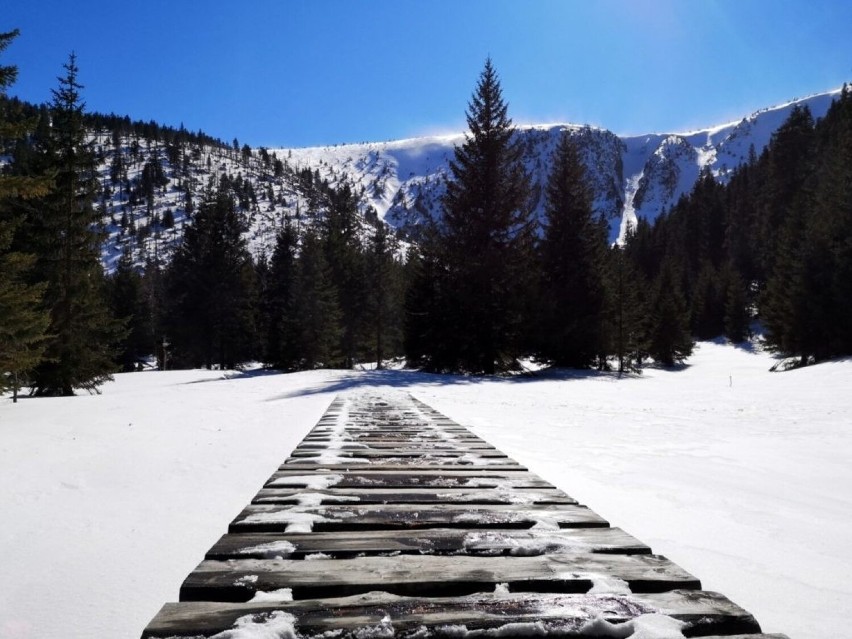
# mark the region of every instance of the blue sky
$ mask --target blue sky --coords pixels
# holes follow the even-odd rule
[[[3,0],[0,31],[20,28],[21,36],[6,50],[0,62],[19,66],[19,80],[8,93],[36,102],[47,101],[70,51],[76,51],[87,108],[196,130],[254,146],[303,146],[392,139],[463,129],[465,107],[487,56],[492,56],[515,122],[564,121],[602,126],[621,134],[682,131],[737,119],[759,108],[837,87],[852,79],[852,3],[847,0],[516,0],[251,0],[243,2],[216,0]]]

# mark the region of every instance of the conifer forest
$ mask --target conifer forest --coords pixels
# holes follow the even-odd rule
[[[332,179],[266,151],[175,128],[87,111],[76,58],[69,56],[48,104],[32,105],[8,96],[18,70],[0,66],[0,391],[48,396],[95,390],[115,372],[151,368],[239,368],[251,361],[284,371],[394,363],[429,371],[487,375],[523,372],[528,361],[552,366],[636,373],[649,364],[672,367],[687,361],[696,339],[747,340],[755,330],[788,367],[852,355],[852,96],[845,87],[822,118],[815,119],[807,107],[795,107],[764,148],[755,150],[722,180],[706,169],[691,190],[651,222],[642,217],[616,242],[611,241],[607,216],[595,209],[585,157],[573,136],[563,132],[546,163],[546,184],[532,184],[496,67],[487,59],[467,104],[465,141],[455,147],[435,213],[414,227],[390,226],[364,204],[358,185]],[[250,217],[283,197],[272,185],[284,179],[300,203],[269,225],[266,249],[254,250],[247,239]],[[212,169],[203,182],[193,170],[202,156],[229,158],[229,171]],[[102,247],[109,230],[123,241],[108,269]],[[179,206],[162,207],[157,196],[168,189],[179,195]],[[15,39],[16,32],[0,34],[0,53]],[[132,212],[147,209],[144,223]]]

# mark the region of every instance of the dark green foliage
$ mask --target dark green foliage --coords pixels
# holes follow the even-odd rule
[[[606,354],[605,331],[606,296],[605,291],[605,272],[607,229],[605,221],[594,216],[584,167],[580,159],[578,150],[568,134],[564,132],[552,159],[552,166],[547,185],[545,210],[546,220],[541,247],[541,292],[539,316],[538,355],[558,366],[589,368],[601,361],[601,356]]]
[[[645,331],[647,310],[644,297],[647,286],[645,277],[636,266],[628,250],[632,241],[632,236],[628,236],[625,247],[615,246],[608,252],[607,285],[607,321],[605,327],[607,334],[607,345],[606,352],[614,354],[616,361],[616,368],[619,373],[640,370],[644,355]]]
[[[378,368],[382,368],[384,359],[389,355],[399,353],[401,345],[400,312],[402,304],[403,274],[401,265],[396,258],[398,243],[387,227],[383,222],[377,222],[371,235],[366,258],[368,294],[367,313],[372,322],[375,358]]]
[[[301,364],[300,339],[296,314],[296,298],[299,274],[297,258],[299,239],[295,226],[288,221],[277,235],[275,248],[269,263],[268,281],[262,302],[266,304],[267,328],[266,352],[263,360],[273,367],[283,370],[297,370]]]
[[[50,319],[42,304],[46,283],[34,282],[33,271],[36,256],[12,250],[13,238],[26,213],[21,212],[21,203],[44,195],[48,192],[49,180],[41,176],[0,175],[0,394],[11,388],[15,402],[18,391],[28,380],[29,373],[40,363],[47,344],[46,333]],[[7,110],[11,106],[3,103],[0,107],[0,140],[7,142],[19,142],[26,134],[26,125],[11,123]],[[13,66],[0,66],[0,96],[4,95],[7,88],[16,79],[17,69]],[[19,33],[15,31],[0,34],[0,53],[4,50]]]
[[[646,335],[646,346],[648,355],[663,366],[672,366],[683,361],[692,353],[693,343],[689,329],[689,316],[680,281],[681,276],[671,260],[665,260],[662,265],[659,273],[652,287],[649,306],[648,327]]]
[[[780,229],[760,306],[760,313],[767,330],[767,344],[784,356],[797,356],[805,363],[852,353],[849,324],[852,290],[849,280],[852,273],[852,255],[849,230],[852,218],[852,98],[845,87],[824,119],[814,125],[808,113],[796,111],[773,139],[765,160],[768,175],[764,205],[768,222],[778,223]],[[781,171],[791,166],[796,169],[797,175],[780,177]]]
[[[338,302],[338,292],[332,281],[332,272],[327,262],[321,240],[310,230],[304,233],[296,280],[294,313],[296,321],[296,330],[299,359],[298,368],[305,369],[330,366],[340,358],[341,330],[340,326],[341,314]]]
[[[423,319],[417,326],[426,327],[431,335],[408,336],[406,343],[427,345],[422,353],[410,352],[411,359],[419,359],[431,370],[447,369],[487,374],[512,367],[523,351],[530,310],[529,293],[534,282],[533,253],[534,223],[528,204],[529,181],[521,161],[522,149],[513,137],[514,131],[495,70],[488,59],[467,110],[469,132],[450,164],[451,175],[443,201],[444,216],[441,224],[431,236],[434,245],[424,248],[425,264],[429,265],[430,275],[439,278],[428,285],[437,295],[422,291],[408,298],[410,302],[423,300],[425,306],[408,308],[409,317],[420,315]]]
[[[257,355],[255,325],[256,297],[254,268],[243,237],[244,223],[237,213],[234,197],[227,183],[222,182],[216,189],[211,184],[200,203],[192,225],[186,228],[183,242],[175,255],[167,276],[167,287],[170,309],[167,326],[178,365],[211,367],[215,365],[223,369],[232,369]]]
[[[66,74],[53,94],[50,110],[50,127],[38,129],[24,166],[15,164],[18,170],[33,171],[35,175],[52,175],[54,186],[46,196],[20,203],[19,210],[26,214],[18,236],[22,250],[38,255],[33,271],[34,281],[46,283],[44,303],[50,314],[49,338],[43,362],[32,373],[33,392],[42,395],[71,395],[78,387],[95,392],[100,384],[112,377],[114,347],[124,334],[121,325],[110,317],[105,300],[100,254],[101,238],[95,230],[99,217],[94,208],[97,184],[94,173],[94,155],[86,136],[76,60],[73,54],[65,66]]]
[[[135,370],[143,357],[154,352],[155,340],[153,318],[148,298],[145,294],[142,275],[134,269],[130,252],[126,249],[119,260],[115,273],[109,278],[108,287],[111,308],[113,316],[125,321],[128,331],[126,338],[122,341],[117,361],[123,372]]]
[[[338,349],[343,358],[342,364],[346,368],[352,368],[358,359],[367,334],[369,324],[367,316],[367,289],[365,255],[360,242],[361,220],[357,206],[357,198],[347,185],[338,190],[331,190],[328,195],[329,203],[322,228],[322,239],[325,245],[325,255],[338,296],[338,305],[341,315],[341,342]]]

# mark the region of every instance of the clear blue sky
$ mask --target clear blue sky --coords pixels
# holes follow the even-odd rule
[[[486,57],[492,56],[515,122],[565,121],[603,126],[621,134],[680,131],[736,119],[756,109],[836,87],[852,79],[852,3],[848,0],[419,0],[145,0],[1,0],[0,32],[20,27],[21,35],[0,58],[1,63],[19,65],[19,79],[9,93],[34,102],[47,101],[70,51],[76,51],[88,109],[185,127],[254,146],[300,146],[394,139],[428,133],[463,130],[466,105]]]

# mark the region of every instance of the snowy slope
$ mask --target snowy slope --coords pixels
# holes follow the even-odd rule
[[[463,142],[464,134],[417,138],[397,141],[292,149],[253,149],[250,158],[233,148],[191,145],[181,150],[182,160],[172,165],[166,144],[125,138],[115,148],[107,131],[92,134],[101,160],[99,168],[102,185],[109,189],[100,204],[108,238],[102,258],[108,270],[112,270],[124,246],[130,246],[140,264],[152,256],[168,259],[187,222],[182,188],[191,183],[196,202],[205,185],[224,176],[250,183],[255,198],[241,207],[248,228],[247,239],[254,254],[270,253],[277,230],[288,217],[309,223],[316,208],[302,182],[306,170],[335,187],[349,185],[357,195],[361,212],[366,216],[372,212],[394,227],[414,232],[426,218],[440,216],[440,201],[455,146]],[[558,138],[565,130],[577,140],[587,168],[596,211],[609,219],[612,241],[640,216],[652,220],[691,189],[701,170],[707,166],[722,181],[747,158],[752,145],[759,154],[795,105],[807,105],[816,119],[823,116],[839,90],[761,110],[739,121],[687,133],[666,133],[624,137],[604,129],[568,124],[520,126],[516,134],[523,149],[524,163],[532,179],[532,206],[540,216],[543,212],[543,191]],[[137,184],[145,163],[156,155],[163,165],[169,183],[157,192],[152,208],[142,201],[131,204],[118,186],[109,180],[111,160],[120,151],[129,163],[128,186]],[[169,209],[177,222],[168,230],[155,223]],[[261,160],[263,153],[282,162],[284,171],[276,175],[270,163]],[[131,144],[138,150],[130,155]]]
[[[707,166],[722,182],[738,166],[747,160],[751,146],[759,154],[796,104],[808,107],[815,118],[823,117],[839,89],[759,111],[739,121],[692,132],[621,137],[607,130],[569,124],[521,126],[517,134],[523,146],[525,166],[532,177],[535,209],[541,215],[543,202],[541,194],[549,169],[551,155],[563,130],[575,137],[581,149],[595,199],[595,210],[610,219],[612,239],[617,236],[625,223],[641,216],[651,220],[668,208],[692,188],[701,170]],[[342,171],[364,188],[370,203],[383,219],[395,226],[417,226],[426,215],[440,215],[439,202],[454,147],[465,138],[460,135],[432,137],[391,142],[277,151],[279,155],[290,154],[296,164]]]
[[[0,553],[0,638],[11,639],[108,637],[134,639],[163,603],[175,600],[181,582],[338,393],[409,392],[466,426],[701,579],[706,589],[721,591],[755,615],[766,632],[784,632],[796,639],[847,636],[852,527],[852,430],[848,427],[852,406],[852,361],[835,362],[782,373],[767,372],[774,361],[768,354],[701,342],[687,367],[680,371],[648,370],[641,376],[623,378],[591,372],[563,372],[513,379],[436,376],[403,371],[317,371],[289,374],[224,375],[206,370],[120,374],[95,397],[0,400]]]

